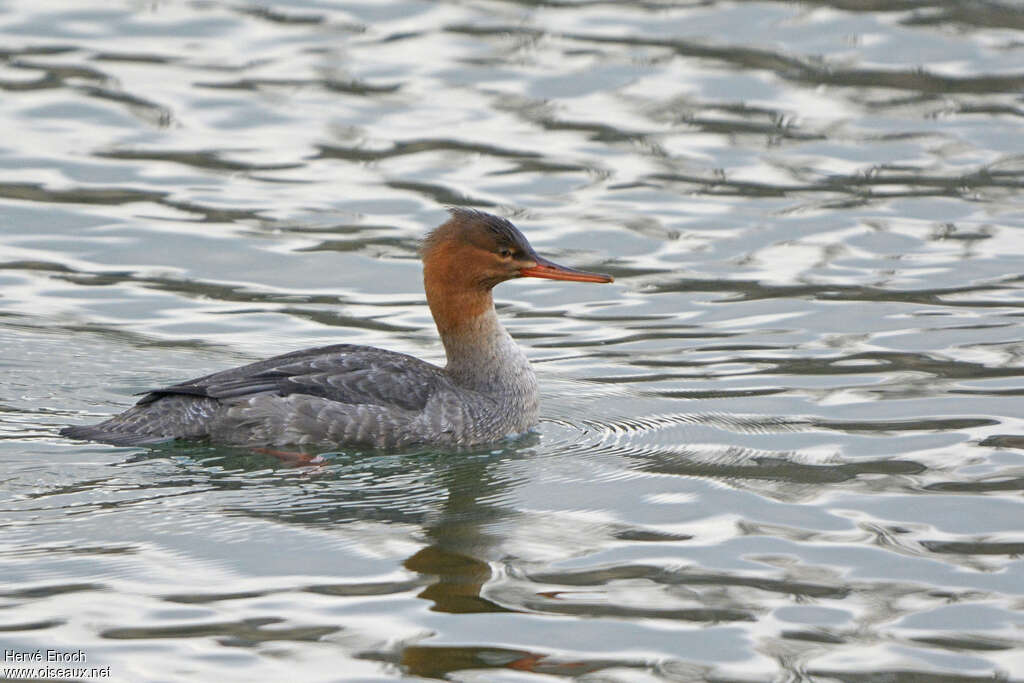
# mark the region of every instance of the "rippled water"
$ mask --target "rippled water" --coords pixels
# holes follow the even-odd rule
[[[78,650],[117,681],[427,679],[463,680],[887,680],[1024,678],[1024,238],[1024,11],[1020,4],[948,0],[773,2],[227,2],[5,2],[0,14],[0,650]],[[534,361],[544,388],[543,421],[535,438],[480,453],[334,454],[326,466],[291,468],[259,453],[203,446],[126,449],[62,440],[56,429],[119,411],[140,391],[288,350],[341,341],[374,344],[437,361],[443,358],[420,287],[417,241],[450,204],[480,207],[513,218],[541,251],[571,265],[615,274],[614,286],[517,281],[496,290],[501,316]]]

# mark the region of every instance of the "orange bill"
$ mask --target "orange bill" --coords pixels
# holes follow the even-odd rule
[[[520,275],[524,277],[533,277],[557,280],[600,283],[608,283],[613,282],[612,276],[578,270],[560,265],[538,256],[533,256],[536,266],[520,269]]]

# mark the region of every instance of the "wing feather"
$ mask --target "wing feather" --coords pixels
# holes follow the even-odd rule
[[[243,398],[265,393],[287,396],[297,394],[314,396],[341,403],[400,407],[406,410],[422,410],[434,391],[448,383],[447,377],[440,368],[408,355],[365,346],[342,344],[299,351],[216,373],[149,392],[139,400],[139,405],[151,403],[166,395],[190,395],[225,400]]]

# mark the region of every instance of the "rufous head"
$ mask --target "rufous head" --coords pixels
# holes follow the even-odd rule
[[[458,290],[487,292],[500,282],[519,277],[533,277],[571,281],[602,283],[613,282],[611,276],[572,269],[552,262],[538,255],[521,232],[506,219],[472,209],[452,208],[450,219],[427,235],[423,243],[422,252],[425,279],[429,289],[440,286]]]
[[[522,233],[506,219],[471,209],[452,208],[450,219],[427,235],[423,243],[424,281],[428,303],[442,337],[472,328],[472,322],[493,308],[491,289],[501,282],[518,277],[534,277],[575,281],[604,283],[613,281],[611,276],[570,269],[538,256]]]

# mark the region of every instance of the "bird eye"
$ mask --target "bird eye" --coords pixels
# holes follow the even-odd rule
[[[500,257],[508,259],[512,257],[513,253],[511,249],[507,248],[502,248],[499,252]]]

